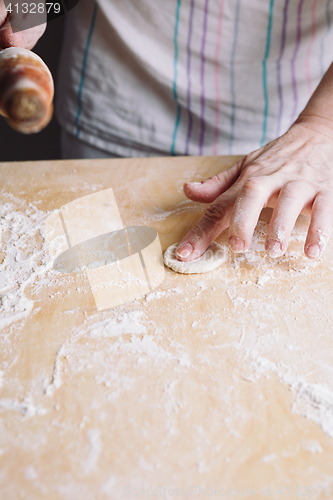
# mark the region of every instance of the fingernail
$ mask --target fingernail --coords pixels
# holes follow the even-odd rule
[[[320,249],[318,245],[316,244],[310,244],[307,248],[307,255],[310,257],[314,258],[318,257],[320,253]]]
[[[191,182],[190,184],[197,186],[201,186],[202,184],[202,182]]]
[[[281,255],[282,251],[282,247],[281,243],[275,240],[270,240],[267,242],[266,249],[268,253],[271,257],[277,257]]]
[[[193,251],[193,246],[189,243],[184,243],[178,247],[176,252],[179,257],[185,258],[190,255]]]
[[[231,248],[234,252],[243,252],[245,248],[245,242],[241,239],[235,236],[231,236],[233,237],[229,238],[229,244]]]

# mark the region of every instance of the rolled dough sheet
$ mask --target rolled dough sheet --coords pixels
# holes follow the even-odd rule
[[[164,255],[164,263],[173,270],[179,273],[186,274],[205,273],[213,270],[226,261],[227,253],[227,248],[213,241],[204,254],[197,259],[189,262],[183,262],[178,260],[175,253],[176,249],[180,242],[172,244],[165,252]]]

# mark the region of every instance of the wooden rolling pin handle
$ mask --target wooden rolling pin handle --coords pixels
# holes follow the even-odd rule
[[[39,56],[28,50],[20,48],[13,47],[4,50],[0,52],[0,112],[7,120],[10,125],[18,131],[27,134],[39,132],[48,124],[52,117],[53,113],[53,107],[54,85],[52,76],[48,68]]]

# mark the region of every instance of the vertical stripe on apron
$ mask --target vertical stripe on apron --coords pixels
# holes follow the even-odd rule
[[[238,33],[239,20],[240,10],[240,6],[241,0],[237,0],[236,9],[235,23],[234,28],[234,33],[230,66],[230,76],[231,96],[232,100],[231,105],[231,126],[229,142],[229,154],[232,154],[232,149],[234,137],[235,118],[236,108],[235,80],[235,74],[234,65],[236,52]]]
[[[301,26],[302,7],[305,0],[300,0],[298,5],[297,28],[297,32],[296,43],[294,53],[292,59],[291,65],[292,77],[292,82],[294,98],[294,104],[292,113],[291,118],[291,125],[294,123],[296,116],[298,105],[298,99],[297,86],[295,69],[295,65],[300,44],[302,35]]]
[[[75,136],[79,138],[80,130],[80,119],[82,111],[82,95],[84,84],[86,73],[87,64],[90,46],[92,37],[94,30],[97,15],[98,7],[97,3],[95,1],[93,11],[92,18],[86,44],[83,61],[80,80],[78,92],[78,106],[76,120],[76,131]]]
[[[311,39],[308,48],[306,58],[306,75],[308,87],[309,97],[311,96],[313,91],[312,86],[310,67],[310,63],[312,47],[315,39],[316,33],[316,20],[315,13],[316,7],[318,0],[314,0],[313,3],[311,11]]]
[[[269,108],[269,98],[267,82],[267,61],[269,56],[272,26],[273,16],[274,0],[270,0],[269,11],[269,16],[267,30],[266,45],[264,58],[262,62],[263,72],[262,79],[263,77],[263,91],[265,104],[264,109],[264,116],[262,133],[262,137],[260,145],[261,147],[265,144],[267,125],[267,120]]]
[[[191,0],[190,10],[189,27],[187,45],[187,99],[188,121],[188,129],[187,133],[185,151],[185,155],[189,155],[189,144],[191,136],[193,123],[193,118],[191,108],[191,46],[193,23],[193,19],[195,7],[195,0]]]
[[[327,0],[326,9],[326,17],[327,27],[326,32],[323,36],[321,40],[320,49],[320,63],[321,71],[322,77],[326,71],[325,67],[324,62],[324,47],[326,38],[330,30],[331,26],[331,20],[330,9],[331,1],[333,0]]]
[[[279,107],[279,112],[278,117],[277,130],[276,134],[279,138],[281,127],[281,123],[283,112],[284,103],[283,100],[283,89],[281,79],[281,62],[283,58],[285,48],[286,38],[286,30],[288,19],[288,12],[289,0],[285,0],[283,12],[283,21],[281,38],[281,42],[280,51],[277,63],[277,73],[278,85]]]
[[[219,135],[219,124],[220,102],[219,79],[219,58],[221,42],[222,34],[223,14],[224,0],[220,0],[219,12],[218,27],[217,39],[215,55],[215,79],[216,99],[215,122],[214,143],[213,152],[216,156],[218,153],[217,147]]]
[[[177,105],[177,110],[176,121],[173,135],[172,140],[171,151],[170,151],[173,156],[175,155],[175,147],[177,135],[178,130],[180,121],[181,113],[181,108],[178,102],[177,86],[178,70],[178,33],[180,13],[181,4],[181,0],[177,0],[176,15],[175,23],[174,40],[174,71],[173,92],[173,96],[175,101]]]
[[[205,0],[204,18],[203,31],[201,51],[201,111],[201,129],[199,143],[199,155],[203,155],[203,149],[205,130],[205,88],[204,84],[205,76],[205,49],[207,29],[207,22],[208,12],[209,0]]]

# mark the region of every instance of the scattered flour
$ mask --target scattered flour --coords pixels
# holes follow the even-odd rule
[[[327,435],[333,438],[333,392],[326,386],[322,384],[310,384],[296,379],[294,382],[290,384],[291,390],[296,394],[297,398],[292,409],[297,413],[299,413],[306,417],[311,419],[317,423]]]
[[[53,396],[55,390],[62,386],[63,382],[62,376],[63,368],[63,358],[65,355],[65,349],[64,345],[58,349],[55,360],[51,382],[44,387],[44,393],[48,396]]]
[[[174,215],[181,215],[185,213],[198,211],[198,209],[200,210],[199,206],[189,200],[185,200],[181,202],[175,207],[171,210],[165,211],[161,211],[160,207],[152,207],[156,213],[152,215],[149,215],[149,221],[163,221],[168,217]]]
[[[33,466],[28,466],[30,467],[25,468],[24,473],[26,479],[30,481],[37,479],[38,475],[35,470]]]
[[[311,453],[321,453],[323,452],[323,448],[322,447],[318,441],[313,439],[308,439],[310,440],[304,440],[302,443],[303,448]]]
[[[183,290],[179,287],[175,287],[177,288],[172,288],[162,291],[153,292],[148,294],[147,294],[145,298],[147,302],[150,302],[152,300],[159,299],[173,295],[178,294],[178,295],[183,293]]]
[[[248,371],[240,378],[254,384],[259,376],[269,377],[273,373],[295,395],[292,411],[314,421],[329,436],[333,438],[333,388],[325,379],[332,369],[331,359],[324,360],[324,349],[317,352],[311,342],[301,336],[302,324],[296,323],[296,315],[305,316],[309,305],[316,298],[322,305],[327,293],[320,281],[303,295],[296,288],[293,297],[294,303],[287,307],[282,297],[274,301],[265,295],[265,285],[273,281],[278,287],[280,279],[285,281],[296,276],[301,278],[319,268],[320,262],[311,262],[297,252],[290,251],[279,259],[269,259],[264,252],[264,240],[267,224],[259,222],[251,250],[245,254],[231,257],[228,266],[236,272],[229,278],[221,279],[218,270],[214,287],[208,287],[208,280],[191,281],[191,291],[187,294],[186,284],[149,293],[144,300],[145,311],[140,310],[140,303],[134,301],[129,305],[101,313],[84,312],[80,325],[71,326],[68,337],[56,351],[52,371],[44,382],[44,396],[55,397],[58,389],[64,385],[66,379],[65,365],[69,365],[73,373],[92,370],[97,384],[102,384],[108,391],[108,401],[114,401],[133,381],[132,373],[123,373],[122,355],[131,354],[134,361],[139,366],[145,363],[153,364],[156,370],[162,370],[167,363],[172,363],[174,380],[167,389],[169,397],[164,407],[170,418],[177,413],[180,404],[172,394],[179,380],[178,374],[194,370],[204,373],[216,364],[221,383],[226,379],[232,396],[233,390],[227,379],[232,376],[237,381],[238,373],[229,374],[229,364],[224,368],[224,354],[228,349],[233,353],[238,350],[249,363],[241,366]],[[35,291],[48,285],[55,275],[45,242],[43,224],[48,214],[6,194],[5,201],[0,207],[0,232],[1,238],[0,261],[0,329],[10,328],[19,321],[23,322],[36,310],[33,300],[27,297],[27,286],[33,286]],[[13,411],[25,417],[44,415],[49,411],[35,401],[31,395],[21,399],[0,398],[0,412]],[[86,432],[88,451],[81,464],[84,475],[96,471],[102,451],[102,438],[100,429],[92,428]],[[167,335],[159,323],[158,311],[152,320],[150,314],[159,309],[159,300],[169,298],[177,318]],[[230,405],[230,415],[223,420],[230,432],[237,436],[237,427],[243,416],[234,395],[234,406]],[[255,280],[246,279],[245,283],[253,286],[255,298],[250,298],[237,273],[244,265],[255,271]],[[327,326],[315,333],[329,343],[329,336],[324,331],[330,331],[331,318],[328,306],[327,311],[319,318],[324,326],[327,317]],[[191,205],[184,204],[172,211],[157,213],[154,220],[162,220],[169,216],[191,210]],[[323,449],[315,439],[301,442],[302,448],[310,453],[322,453]],[[318,381],[311,380],[308,369],[310,357],[318,366]],[[196,339],[197,327],[204,325],[213,333]],[[28,466],[25,470],[26,479],[33,480],[37,477],[33,468]],[[272,462],[277,458],[273,453],[261,457],[264,463]],[[214,305],[215,296],[226,301],[218,311]],[[304,241],[304,233],[295,231],[294,241]],[[5,384],[5,367],[1,366],[0,386]],[[281,267],[280,276],[274,273],[278,263]],[[175,432],[176,425],[170,425],[170,433]],[[198,468],[205,469],[205,465],[198,461]],[[310,311],[315,314],[315,301]],[[114,479],[110,477],[107,484],[111,485]],[[62,282],[72,279],[62,276]],[[182,336],[172,334],[181,330]],[[89,342],[97,348],[90,350]],[[163,305],[169,307],[166,300]]]
[[[270,282],[271,278],[271,277],[267,272],[266,274],[260,275],[257,279],[257,280],[256,284],[261,287],[265,285],[266,283]]]
[[[45,415],[48,410],[44,408],[40,408],[35,405],[32,401],[31,397],[27,396],[21,403],[15,400],[7,398],[0,399],[0,408],[7,410],[11,410],[21,414],[26,417],[32,417],[36,415]]]
[[[103,319],[103,320],[95,322],[84,327],[84,334],[90,337],[117,337],[124,334],[142,334],[146,333],[146,326],[141,322],[144,318],[144,312],[139,310],[131,310],[133,311],[119,313],[116,317]],[[82,326],[76,331],[78,332],[82,331]]]
[[[52,262],[47,253],[43,229],[43,224],[48,214],[25,202],[9,195],[4,195],[3,198],[9,200],[0,205],[0,234],[1,238],[0,259],[0,331],[18,321],[22,321],[30,315],[34,306],[33,301],[26,296],[25,291],[28,286],[33,284],[37,278],[47,275],[52,268]]]
[[[86,434],[90,449],[88,456],[82,463],[82,468],[85,474],[86,475],[92,472],[96,469],[98,460],[100,456],[102,451],[102,447],[101,432],[99,429],[89,429]]]
[[[262,459],[264,463],[268,463],[271,462],[277,458],[276,454],[267,454],[269,455],[264,455],[262,458]]]
[[[252,352],[251,355],[252,364],[258,374],[268,376],[270,372],[274,372],[278,377],[282,383],[287,384],[295,395],[295,399],[292,410],[294,412],[312,420],[318,424],[327,435],[333,438],[333,392],[330,388],[323,384],[312,384],[302,380],[305,377],[297,377],[292,371],[292,367],[281,363],[277,365],[266,358],[264,358],[257,354]]]

